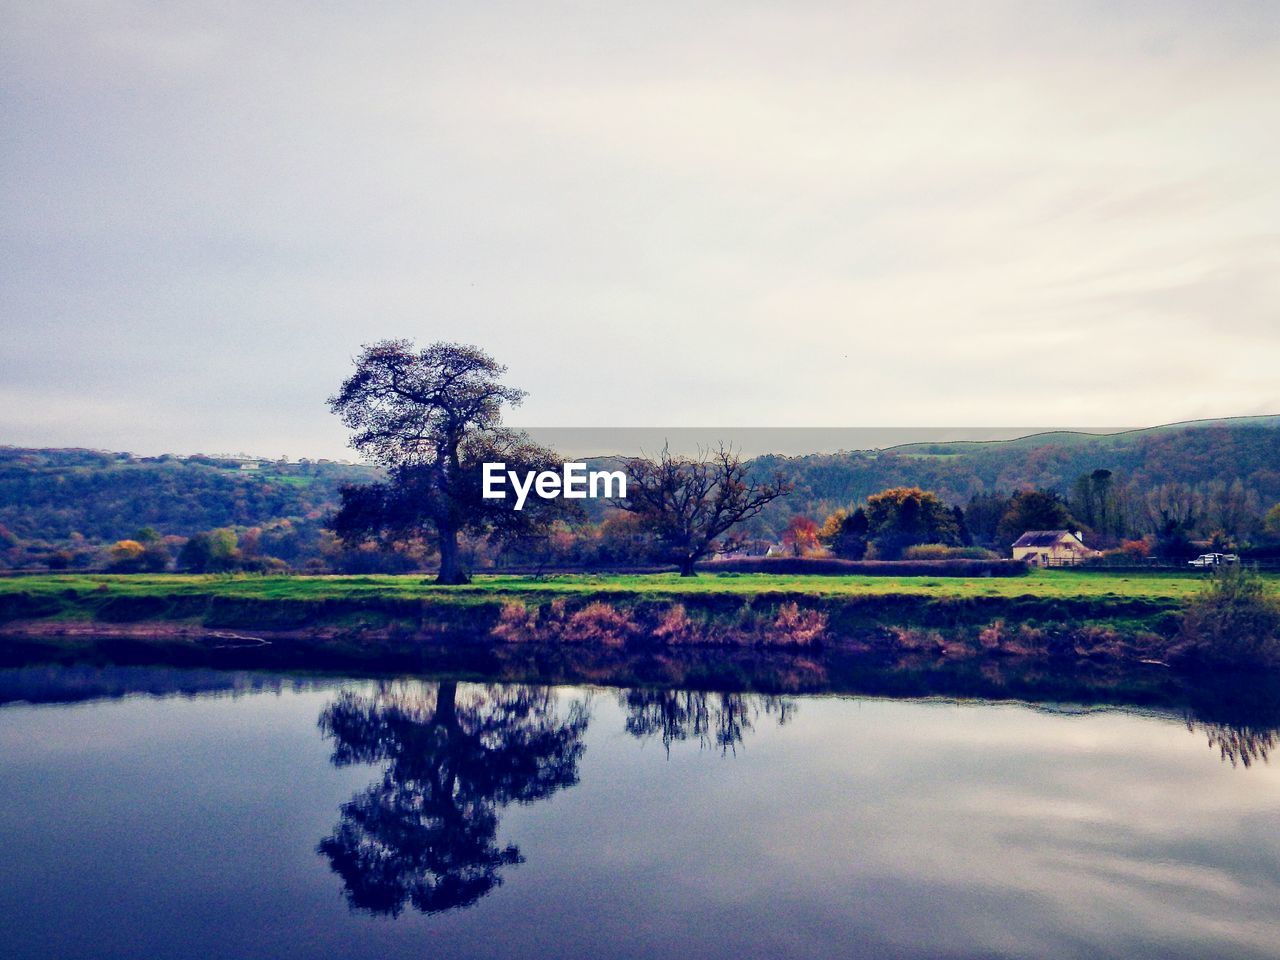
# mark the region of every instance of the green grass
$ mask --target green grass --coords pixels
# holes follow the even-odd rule
[[[271,473],[259,473],[255,475],[260,480],[273,483],[282,484],[298,487],[308,487],[314,485],[315,478],[306,476],[296,476],[273,472]]]
[[[924,650],[944,641],[985,657],[988,648],[973,648],[978,632],[1001,621],[1029,628],[1047,650],[1081,642],[1102,660],[1137,656],[1161,658],[1175,638],[1187,601],[1202,592],[1206,575],[1178,572],[1035,571],[1025,576],[1001,578],[842,576],[718,573],[683,580],[674,574],[644,575],[481,576],[468,586],[438,587],[420,576],[103,575],[63,574],[0,579],[0,624],[6,625],[9,655],[118,657],[120,643],[126,643],[126,656],[155,657],[160,662],[199,662],[200,647],[170,628],[275,631],[289,640],[273,652],[293,665],[420,663],[425,644],[464,639],[471,650],[489,650],[484,641],[506,642],[498,627],[509,620],[536,642],[623,642],[593,625],[601,615],[652,635],[678,602],[707,637],[735,637],[734,644],[777,644],[773,625],[789,605],[822,617],[832,637],[893,652],[894,637],[906,638],[899,653]],[[61,640],[68,624],[111,624],[99,637],[88,629]],[[1266,590],[1280,597],[1280,576],[1266,577]],[[586,617],[579,637],[572,625],[581,614]],[[514,600],[525,610],[503,609]]]
[[[718,594],[746,596],[779,592],[826,597],[903,595],[937,597],[1139,598],[1184,600],[1200,592],[1205,574],[1176,572],[1110,573],[1098,571],[1035,571],[1022,578],[948,578],[861,576],[850,577],[762,574],[706,574],[687,580],[672,574],[626,575],[564,575],[541,578],[525,576],[478,576],[471,585],[444,587],[425,582],[421,575],[389,576],[130,575],[126,576],[67,574],[0,579],[0,596],[11,592],[50,596],[96,592],[118,596],[221,597],[266,600],[313,600],[371,598],[448,600],[462,605],[508,597],[613,593],[652,597]],[[1267,576],[1268,587],[1280,597],[1280,576]]]

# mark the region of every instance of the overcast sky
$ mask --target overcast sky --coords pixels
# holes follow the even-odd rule
[[[0,35],[0,443],[342,457],[346,435],[324,406],[362,343],[389,337],[475,342],[510,366],[508,380],[531,394],[511,419],[524,425],[1134,425],[1280,409],[1280,2],[1056,2],[492,3],[4,1]]]

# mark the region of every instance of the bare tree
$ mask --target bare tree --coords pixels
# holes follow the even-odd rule
[[[617,506],[637,515],[662,546],[669,560],[677,565],[682,577],[695,576],[695,563],[714,550],[717,539],[737,523],[755,516],[771,501],[790,492],[792,486],[778,478],[764,482],[749,478],[747,467],[733,450],[722,445],[711,454],[701,454],[698,459],[673,456],[665,445],[658,459],[636,458],[627,462],[627,498],[615,502]]]

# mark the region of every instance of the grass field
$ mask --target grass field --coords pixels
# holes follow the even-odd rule
[[[748,596],[773,593],[804,594],[819,597],[839,597],[899,595],[950,598],[986,597],[1095,598],[1185,600],[1201,590],[1207,574],[1174,572],[1112,573],[1100,571],[1035,571],[1022,578],[953,578],[862,576],[847,577],[763,574],[707,574],[683,579],[674,574],[620,575],[478,576],[471,585],[443,587],[426,582],[419,576],[97,575],[41,575],[0,579],[0,595],[19,593],[47,597],[94,592],[120,596],[217,597],[262,600],[426,599],[465,605],[469,602],[491,602],[498,598],[614,594],[657,598],[715,594]],[[1270,588],[1280,596],[1280,575],[1267,575]]]

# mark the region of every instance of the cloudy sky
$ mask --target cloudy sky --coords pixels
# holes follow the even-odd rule
[[[1233,0],[950,2],[340,3],[3,0],[0,50],[0,443],[341,457],[346,435],[324,406],[361,343],[388,337],[475,342],[497,356],[531,397],[512,419],[524,425],[1136,425],[1207,416],[1280,413],[1280,3]]]

